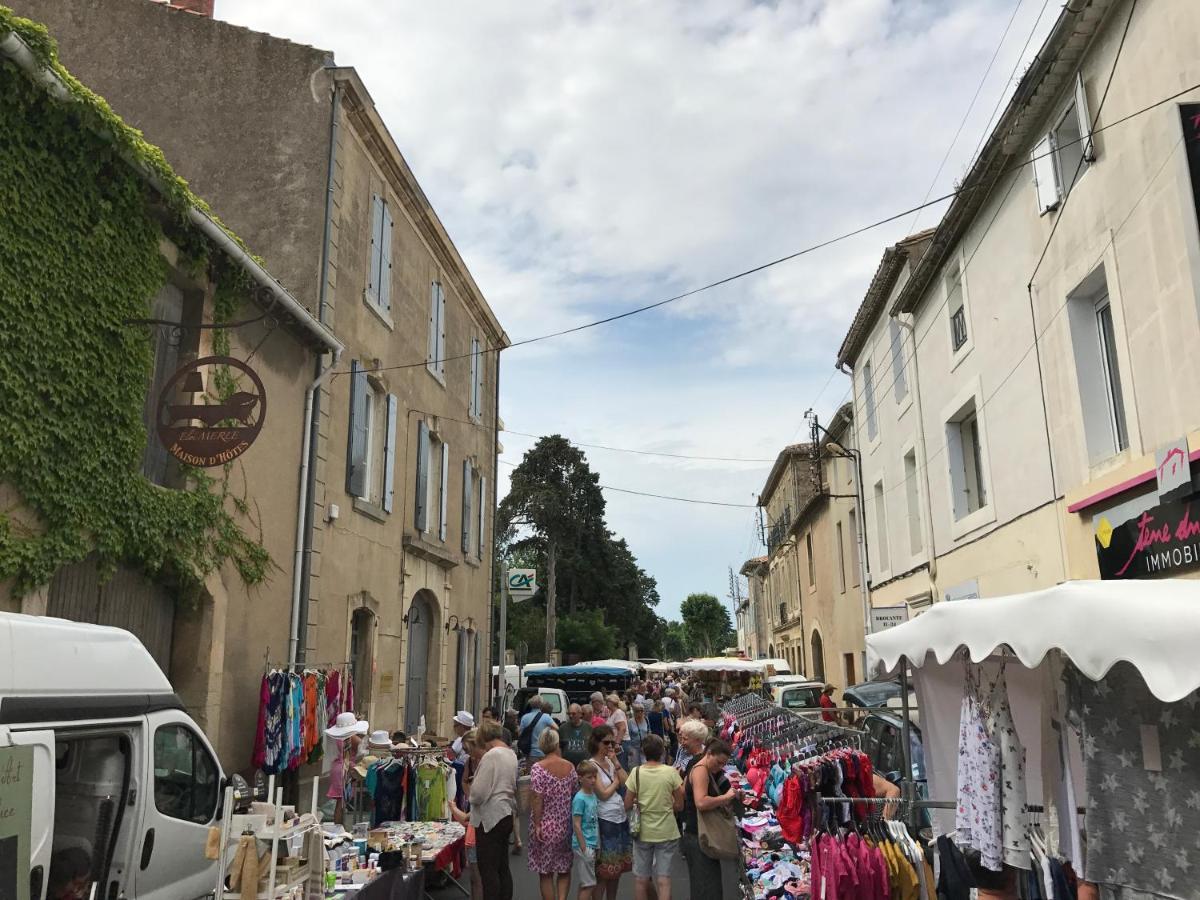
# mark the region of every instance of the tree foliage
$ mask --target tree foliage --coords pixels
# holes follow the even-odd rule
[[[715,595],[704,593],[696,593],[688,596],[681,605],[681,614],[694,651],[698,654],[709,655],[720,652],[727,643],[732,624],[728,611]]]
[[[560,435],[541,438],[513,472],[510,490],[498,507],[499,556],[511,566],[535,567],[539,573],[539,592],[525,606],[535,605],[541,610],[544,629],[546,562],[550,539],[556,544],[558,647],[568,653],[567,640],[575,641],[577,623],[596,622],[612,633],[612,648],[604,655],[594,649],[578,651],[587,659],[622,654],[625,645],[633,640],[644,655],[660,652],[667,625],[653,612],[660,600],[655,579],[641,568],[626,541],[609,529],[604,517],[605,503],[596,474],[592,472],[584,454]],[[530,659],[542,652],[529,640]],[[598,620],[582,615],[595,611]],[[510,639],[515,623],[510,621]],[[598,633],[597,643],[606,639]]]

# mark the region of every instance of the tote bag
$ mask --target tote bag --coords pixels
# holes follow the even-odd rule
[[[641,831],[641,824],[640,801],[637,794],[638,790],[636,782],[637,780],[636,775],[640,773],[640,766],[635,772],[635,782],[633,787],[635,795],[634,805],[627,812],[628,825],[631,837],[638,838]]]
[[[715,860],[736,859],[739,854],[739,845],[736,825],[733,812],[726,805],[706,811],[697,810],[698,840],[701,851],[708,857]],[[710,772],[710,782],[715,790],[717,785]]]

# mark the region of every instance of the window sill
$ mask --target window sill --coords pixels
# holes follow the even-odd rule
[[[996,521],[996,516],[994,504],[989,504],[959,519],[952,521],[951,532],[953,539],[957,540],[963,538],[968,534]]]
[[[429,367],[427,362],[426,369],[427,373],[437,382],[440,384],[443,389],[446,387],[446,381],[444,373],[439,373]]]
[[[395,331],[395,324],[389,313],[382,310],[371,300],[365,288],[362,297],[364,306],[373,314],[390,330]]]
[[[896,420],[900,419],[913,407],[913,391],[911,386],[903,398],[897,401]]]
[[[360,514],[381,523],[386,523],[389,517],[382,507],[370,501],[355,496],[352,503],[352,508]]]
[[[464,558],[465,563],[469,566],[476,569],[480,568],[481,564],[481,560],[469,555]]]
[[[973,338],[969,338],[957,351],[952,351],[951,361],[949,370],[952,374],[959,366],[971,353],[974,347]]]

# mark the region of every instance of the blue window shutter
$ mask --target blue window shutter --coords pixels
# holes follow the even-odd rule
[[[486,516],[488,506],[487,481],[486,476],[481,474],[479,478],[478,527],[477,544],[479,560],[484,558],[483,552],[485,540]]]
[[[478,374],[480,362],[479,355],[479,341],[476,337],[471,339],[471,375],[469,387],[469,415],[474,416],[479,415],[478,400]]]
[[[447,537],[448,525],[448,485],[449,451],[448,443],[443,442],[441,446],[441,473],[439,515],[439,539],[444,543]]]
[[[483,416],[483,405],[482,401],[484,384],[485,359],[482,348],[482,341],[476,338],[475,345],[475,374],[474,378],[475,414],[478,418]]]
[[[473,495],[472,470],[469,461],[464,458],[463,465],[462,492],[462,515],[461,519],[462,537],[462,550],[464,554],[469,554],[471,550],[472,504]]]
[[[430,450],[430,439],[428,425],[421,419],[418,423],[417,475],[415,506],[415,527],[420,532],[428,532],[428,497]]]
[[[438,372],[443,378],[445,375],[446,337],[446,311],[444,290],[439,282],[438,287],[438,327],[439,325],[437,350],[438,366]]]
[[[392,231],[393,223],[389,207],[385,202],[382,206],[382,223],[380,235],[381,241],[379,306],[385,311],[390,312],[391,307],[390,300],[391,273],[392,263]]]
[[[393,512],[394,484],[394,469],[396,450],[395,444],[398,402],[396,395],[389,394],[387,398],[387,415],[385,432],[383,486],[382,506],[385,512]]]
[[[369,389],[366,372],[357,360],[351,360],[349,441],[347,457],[347,490],[351,495],[361,497],[366,495],[367,475],[366,463],[368,434],[370,425],[367,412],[367,393]]]
[[[380,294],[381,274],[381,255],[384,207],[382,198],[377,195],[372,195],[372,225],[370,251],[370,268],[369,281],[367,289],[370,296],[378,302]]]

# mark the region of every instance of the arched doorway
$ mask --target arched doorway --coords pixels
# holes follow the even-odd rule
[[[350,651],[351,674],[353,678],[355,713],[370,718],[373,680],[374,638],[376,619],[374,612],[364,605],[354,610],[351,620]]]
[[[775,648],[772,642],[768,647],[768,658],[772,659],[776,658],[775,653]]]
[[[408,639],[406,651],[405,731],[412,736],[417,732],[421,716],[427,713],[427,689],[434,631],[434,606],[426,592],[421,591],[414,597],[407,616]],[[427,719],[426,728],[432,728],[434,724]]]
[[[813,679],[823,682],[826,678],[824,657],[823,652],[823,642],[820,633],[814,629],[811,639],[811,653],[813,668]]]

